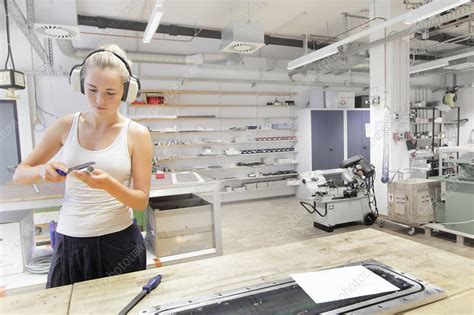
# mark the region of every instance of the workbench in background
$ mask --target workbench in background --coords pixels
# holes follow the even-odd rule
[[[154,269],[77,283],[71,286],[57,288],[0,299],[0,308],[3,314],[38,314],[47,312],[53,314],[117,314],[141,289],[148,280],[157,274],[163,274],[162,284],[135,307],[130,314],[136,314],[143,309],[162,304],[166,304],[192,298],[287,278],[294,273],[316,271],[364,260],[373,259],[410,274],[445,290],[449,298],[406,312],[410,314],[474,314],[474,260],[453,254],[379,231],[369,228],[362,230],[286,244],[277,246]]]
[[[223,251],[222,244],[220,192],[220,182],[203,176],[204,182],[195,182],[173,183],[171,173],[167,173],[165,179],[159,179],[151,178],[150,197],[157,197],[168,196],[191,193],[201,195],[206,195],[206,198],[211,201],[212,205],[213,225],[213,239],[214,247],[206,250],[199,251],[178,255],[164,257],[160,257],[161,264],[171,264],[179,262],[222,255]],[[64,183],[41,183],[37,185],[37,193],[32,185],[26,186],[22,186],[10,184],[6,185],[0,185],[1,196],[0,197],[0,217],[4,217],[16,212],[24,212],[28,210],[45,209],[53,209],[61,206],[64,194]],[[40,289],[45,287],[46,281],[46,274],[32,274],[25,272],[23,273],[2,277],[0,283],[6,295]],[[154,254],[147,250],[147,267],[155,267]]]

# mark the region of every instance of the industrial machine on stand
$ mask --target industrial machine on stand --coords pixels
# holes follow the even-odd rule
[[[362,221],[367,225],[372,225],[376,220],[378,216],[378,211],[374,189],[375,169],[363,156],[357,155],[341,162],[339,169],[319,170],[304,173],[300,175],[302,184],[310,194],[309,201],[301,201],[300,203],[309,213],[314,214],[314,226],[328,232],[332,232],[334,227],[341,224],[352,222]]]
[[[439,176],[429,178],[441,181],[441,200],[436,203],[435,216],[435,221],[441,224],[448,229],[459,232],[464,233],[474,239],[474,144],[467,145],[454,147],[444,147],[440,148],[440,153]]]

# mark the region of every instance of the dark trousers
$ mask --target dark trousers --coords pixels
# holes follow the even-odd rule
[[[51,264],[47,280],[46,288],[50,288],[65,285],[72,284],[77,282],[99,278],[132,272],[146,269],[146,251],[144,241],[137,225],[133,224],[121,231],[97,237],[73,237],[61,234],[56,232],[56,241]]]

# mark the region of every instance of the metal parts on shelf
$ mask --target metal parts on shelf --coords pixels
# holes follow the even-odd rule
[[[245,150],[241,150],[241,154],[243,155],[248,154],[270,153],[281,152],[293,152],[295,149],[293,147],[290,147],[286,148],[279,148],[261,149],[255,149]]]

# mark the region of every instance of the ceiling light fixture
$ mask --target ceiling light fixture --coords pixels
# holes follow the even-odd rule
[[[450,66],[448,61],[444,61],[440,59],[441,60],[436,60],[431,62],[427,62],[420,64],[417,65],[410,68],[409,74],[412,74],[422,72],[439,68],[446,66]]]
[[[304,66],[308,64],[338,53],[340,47],[393,25],[399,23],[408,23],[412,22],[414,23],[433,16],[441,12],[457,7],[470,1],[471,0],[434,0],[434,1],[411,11],[405,13],[389,20],[352,35],[339,41],[288,62],[287,69],[292,70],[296,68]]]
[[[150,42],[157,30],[163,15],[163,0],[157,0],[157,1],[151,15],[150,16],[149,21],[145,30],[143,38],[143,43],[150,43]]]
[[[443,67],[450,66],[449,62],[455,60],[472,56],[474,56],[474,51],[464,53],[439,59],[432,61],[419,64],[411,67],[409,73],[412,74],[422,72],[439,68]]]
[[[462,71],[472,69],[474,69],[474,62],[466,62],[468,63],[464,63],[456,65],[452,65],[445,67],[444,68],[444,69],[451,70]]]
[[[414,24],[420,21],[454,8],[464,4],[470,2],[470,0],[435,0],[414,10],[409,12],[411,13],[404,19],[403,23],[410,25]]]

